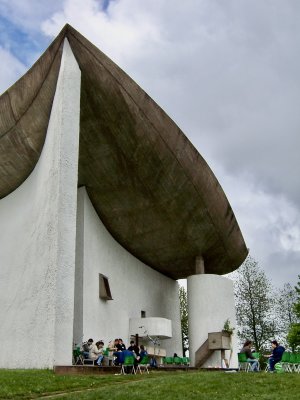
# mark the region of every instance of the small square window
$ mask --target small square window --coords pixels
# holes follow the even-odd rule
[[[108,300],[113,300],[111,293],[109,282],[107,277],[101,274],[99,274],[99,296],[101,299]]]

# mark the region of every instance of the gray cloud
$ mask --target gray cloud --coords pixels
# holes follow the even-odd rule
[[[300,114],[298,110],[300,101],[300,27],[299,22],[300,2],[296,0],[216,0],[160,1],[120,0],[111,2],[106,13],[101,10],[101,2],[72,0],[51,3],[45,8],[37,6],[37,11],[30,17],[31,2],[12,0],[15,5],[12,18],[21,24],[24,16],[28,17],[27,29],[40,29],[49,37],[54,37],[66,22],[70,23],[116,62],[154,98],[179,125],[212,168],[224,189],[234,210],[251,253],[270,276],[276,276],[277,282],[296,281],[299,269],[300,245],[300,229],[299,144]]]

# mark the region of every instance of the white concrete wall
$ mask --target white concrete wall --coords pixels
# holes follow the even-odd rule
[[[0,329],[1,347],[0,368],[50,368],[54,365],[71,364],[72,358],[75,256],[76,214],[79,126],[80,71],[66,39],[56,92],[43,151],[35,169],[24,183],[12,193],[0,201]]]
[[[137,334],[141,337],[147,338],[148,335],[153,338],[157,338],[164,339],[170,338],[173,336],[172,331],[172,321],[169,319],[157,317],[149,317],[144,318],[131,318],[129,324],[129,332],[132,336]]]
[[[91,337],[95,340],[103,339],[106,346],[110,340],[121,337],[128,346],[130,340],[129,333],[129,318],[140,318],[142,310],[146,312],[146,317],[160,317],[172,320],[173,338],[161,341],[161,347],[166,348],[169,355],[175,353],[182,354],[178,286],[177,282],[155,271],[137,259],[116,242],[104,226],[97,215],[86,193],[85,188],[80,188],[78,194],[78,234],[76,266],[76,278],[75,301],[75,311],[76,325],[74,329],[74,340],[78,343]],[[106,301],[99,298],[99,273],[108,277],[113,299]],[[83,297],[80,298],[80,286],[83,286]]]
[[[192,366],[195,362],[195,353],[198,349],[208,338],[208,333],[222,331],[225,320],[229,319],[232,327],[236,327],[236,322],[234,298],[233,285],[232,281],[222,276],[208,274],[192,275],[187,278],[188,307],[189,317],[189,342],[190,348],[189,352]],[[221,367],[221,351],[216,351],[202,367]],[[237,357],[237,342],[235,333],[232,337],[232,345],[233,347],[230,366],[234,368],[238,366]],[[228,360],[230,359],[230,351],[226,351],[225,355]]]

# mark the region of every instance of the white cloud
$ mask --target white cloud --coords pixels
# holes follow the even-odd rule
[[[26,72],[26,67],[15,57],[10,53],[10,51],[0,46],[1,73],[0,76],[0,94],[10,87],[16,80]]]
[[[0,0],[0,15],[13,23],[19,27],[25,28],[28,33],[36,31],[40,31],[40,25],[42,21],[54,12],[60,8],[61,1],[57,0],[50,0],[52,1],[44,0]]]
[[[152,44],[157,40],[157,31],[151,20],[151,16],[147,16],[142,7],[135,7],[134,2],[128,1],[112,2],[106,12],[103,11],[100,3],[94,0],[87,0],[83,3],[79,0],[66,0],[63,6],[63,10],[56,13],[42,24],[42,28],[45,34],[55,36],[67,22],[72,25],[108,55],[114,59],[117,63],[122,62],[132,55],[144,50],[147,40]]]

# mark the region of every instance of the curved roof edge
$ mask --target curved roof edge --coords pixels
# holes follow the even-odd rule
[[[229,203],[220,185],[206,162],[178,127],[166,114],[132,79],[97,48],[72,27],[66,25],[54,41],[29,71],[0,97],[0,199],[14,190],[30,175],[40,155],[45,138],[60,65],[63,38],[67,38],[81,70],[82,76],[79,170],[78,185],[85,185],[94,207],[109,231],[124,247],[141,260],[155,269],[175,279],[182,278],[195,273],[195,257],[203,255],[207,273],[223,274],[233,271],[244,261],[248,252],[238,225]]]

